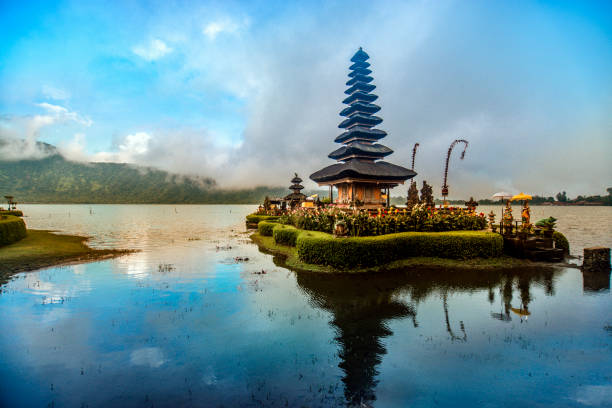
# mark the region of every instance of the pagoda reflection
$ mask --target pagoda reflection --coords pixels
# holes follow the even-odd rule
[[[309,297],[313,305],[332,314],[330,324],[336,331],[335,341],[338,346],[338,354],[341,360],[338,366],[342,369],[345,399],[349,406],[366,406],[376,400],[378,367],[387,351],[382,341],[393,334],[388,324],[395,319],[405,319],[410,326],[418,329],[417,310],[419,303],[432,296],[440,298],[444,314],[443,324],[451,341],[468,342],[468,329],[463,321],[453,321],[448,299],[451,294],[479,291],[488,291],[490,302],[494,303],[498,287],[502,304],[502,312],[491,317],[504,321],[511,321],[517,313],[523,321],[529,312],[529,304],[532,298],[531,289],[534,284],[544,288],[547,295],[554,295],[554,277],[560,270],[548,269],[538,269],[533,271],[511,272],[498,271],[436,270],[400,271],[389,273],[351,275],[341,274],[321,274],[296,271],[297,284]],[[513,292],[518,295],[519,307],[512,311]]]

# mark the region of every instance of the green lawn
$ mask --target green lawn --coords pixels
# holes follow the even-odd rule
[[[55,234],[49,231],[37,230],[28,230],[26,238],[12,244],[0,247],[0,283],[4,282],[11,275],[18,272],[28,271],[60,264],[76,262],[84,262],[113,257],[133,252],[128,250],[98,250],[90,248],[86,244],[87,238],[78,236]]]

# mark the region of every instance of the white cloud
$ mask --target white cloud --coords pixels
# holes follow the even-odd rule
[[[148,61],[152,61],[157,60],[174,51],[166,43],[159,39],[152,39],[148,45],[143,46],[141,45],[133,47],[132,50],[135,54]]]
[[[143,132],[136,132],[138,133],[129,134],[119,143],[115,152],[99,152],[89,157],[89,161],[100,162],[136,163],[141,161],[142,157],[148,153],[149,149],[149,144],[152,137],[149,133]],[[84,148],[84,146],[79,147]]]
[[[218,35],[222,33],[233,34],[237,33],[241,30],[245,28],[249,25],[249,20],[245,19],[241,22],[237,22],[231,19],[227,18],[223,18],[218,20],[207,23],[201,32],[211,40],[215,40]]]
[[[46,157],[54,151],[42,147],[36,144],[42,130],[47,127],[57,124],[75,123],[87,127],[92,125],[92,120],[62,106],[44,102],[35,105],[45,110],[46,114],[39,114],[31,116],[5,116],[0,118],[0,141],[7,141],[8,143],[0,144],[0,158],[5,160],[34,159]]]
[[[72,121],[87,127],[89,127],[94,123],[91,119],[82,116],[61,106],[44,102],[36,105],[41,107],[53,115],[51,116],[45,116],[43,117],[49,124],[57,122],[65,122]]]
[[[42,92],[45,97],[49,99],[59,100],[61,101],[70,99],[70,95],[66,90],[55,87],[48,85],[44,85],[42,89]]]

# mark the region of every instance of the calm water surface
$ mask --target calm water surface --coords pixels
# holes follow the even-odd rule
[[[0,289],[0,407],[82,407],[261,406],[320,407],[355,405],[383,407],[474,406],[544,406],[549,407],[612,406],[612,303],[609,274],[585,274],[574,268],[505,272],[408,271],[378,275],[336,276],[292,272],[250,242],[242,220],[255,206],[225,206],[35,205],[23,207],[29,227],[92,235],[95,247],[138,248],[142,252],[108,261],[49,269],[17,275]],[[559,229],[566,233],[574,254],[581,254],[583,246],[611,245],[612,208],[571,207],[567,208],[534,207],[535,220],[551,214],[559,219]]]

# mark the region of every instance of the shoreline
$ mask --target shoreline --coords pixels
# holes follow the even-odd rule
[[[524,270],[532,268],[579,268],[578,265],[567,263],[559,263],[537,262],[505,256],[494,258],[478,258],[466,260],[460,260],[444,258],[424,257],[413,257],[395,261],[382,265],[371,267],[356,268],[348,270],[344,270],[325,265],[309,264],[303,262],[297,257],[297,248],[284,245],[276,244],[272,236],[263,236],[256,232],[250,235],[250,239],[257,245],[260,251],[283,258],[280,264],[288,269],[306,272],[348,274],[389,272],[409,268],[432,268],[474,270],[484,271],[493,269],[500,270]]]
[[[0,247],[0,284],[5,283],[12,276],[18,273],[34,271],[45,268],[75,264],[86,263],[108,259],[130,254],[138,251],[122,249],[96,249],[89,247],[86,243],[90,237],[71,235],[61,235],[48,230],[42,230],[28,229],[26,238],[12,244]]]

